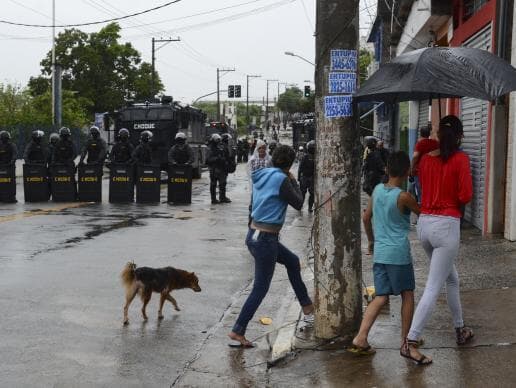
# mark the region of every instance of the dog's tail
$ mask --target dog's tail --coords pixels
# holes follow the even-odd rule
[[[136,264],[133,262],[128,262],[121,273],[121,278],[123,285],[127,288],[134,282],[135,278],[135,274]]]

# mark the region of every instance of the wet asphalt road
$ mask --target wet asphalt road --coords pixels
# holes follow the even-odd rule
[[[22,186],[18,186],[18,204],[0,204],[0,308],[2,312],[0,336],[0,385],[8,387],[39,386],[170,386],[183,371],[209,336],[222,327],[221,319],[231,300],[250,284],[252,267],[243,243],[247,220],[248,191],[245,167],[240,165],[236,175],[230,176],[227,193],[234,200],[233,204],[212,206],[209,201],[208,174],[204,171],[202,179],[195,181],[192,206],[173,206],[163,203],[153,206],[136,205],[114,205],[107,202],[107,180],[104,181],[104,202],[100,204],[24,204]],[[124,295],[118,276],[126,262],[130,260],[141,266],[159,267],[168,265],[196,272],[200,278],[201,294],[186,289],[173,293],[182,311],[176,313],[168,302],[164,307],[164,321],[157,321],[158,294],[154,294],[147,310],[149,321],[145,323],[140,316],[140,299],[135,299],[129,310],[130,325],[122,326]],[[162,202],[166,201],[166,189],[162,188]]]

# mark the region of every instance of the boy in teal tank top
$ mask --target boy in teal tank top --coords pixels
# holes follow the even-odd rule
[[[410,211],[419,215],[419,207],[414,197],[400,188],[408,176],[410,168],[410,161],[408,156],[403,150],[390,155],[387,165],[389,179],[387,183],[377,185],[373,193],[363,217],[364,224],[369,241],[374,241],[374,262],[373,267],[375,291],[376,296],[365,311],[359,332],[353,340],[352,345],[348,350],[357,354],[375,354],[368,342],[368,334],[380,311],[389,299],[389,295],[401,295],[402,299],[401,314],[402,327],[401,334],[401,340],[405,339],[408,334],[414,311],[414,293],[415,283],[408,235],[410,228]]]

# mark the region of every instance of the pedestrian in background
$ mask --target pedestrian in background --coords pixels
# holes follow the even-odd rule
[[[242,308],[240,314],[229,335],[231,339],[237,341],[241,347],[253,347],[252,343],[245,337],[247,326],[266,295],[271,284],[276,262],[285,265],[289,279],[305,315],[312,315],[314,308],[302,278],[299,258],[279,241],[279,234],[285,220],[287,207],[290,205],[299,211],[302,205],[302,196],[295,178],[290,171],[292,165],[295,159],[295,151],[287,145],[279,145],[272,156],[273,167],[259,169],[252,174],[253,186],[253,201],[252,222],[246,238],[246,243],[250,252],[255,260],[255,274],[253,288]]]
[[[314,199],[314,186],[315,164],[315,154],[316,144],[314,140],[310,140],[307,144],[306,148],[307,152],[302,158],[299,165],[298,170],[298,179],[303,197],[303,204],[305,199],[307,191],[309,193],[308,206],[308,211],[311,212],[313,211]]]
[[[446,116],[440,121],[438,135],[440,148],[423,156],[419,164],[419,176],[422,189],[421,215],[418,224],[418,235],[422,245],[430,261],[428,277],[423,295],[417,307],[409,333],[400,351],[402,356],[423,364],[431,362],[430,358],[423,355],[417,349],[417,341],[432,313],[443,285],[446,285],[448,305],[452,314],[457,344],[462,346],[473,338],[473,331],[464,325],[460,298],[459,279],[455,263],[458,254],[460,242],[460,230],[461,206],[469,203],[472,197],[472,180],[469,157],[459,149],[463,138],[463,127],[461,121],[455,116]]]
[[[414,152],[412,157],[411,170],[411,174],[413,183],[415,188],[416,198],[419,204],[421,203],[421,187],[420,182],[418,176],[418,171],[419,163],[422,157],[428,153],[433,151],[439,149],[439,141],[430,138],[431,130],[430,124],[428,126],[420,128],[420,134],[421,138],[416,144]]]
[[[376,146],[377,146],[377,138],[371,137],[366,141],[366,145],[369,151],[366,158],[364,162],[363,171],[363,191],[367,193],[370,197],[377,184],[381,183],[382,179],[385,174],[385,165],[383,161],[380,153]]]
[[[376,295],[365,311],[359,332],[352,342],[352,346],[347,350],[356,354],[374,354],[375,350],[369,345],[368,336],[370,330],[382,308],[389,300],[389,295],[401,295],[402,300],[401,313],[401,342],[405,340],[411,323],[414,309],[414,299],[415,279],[408,235],[410,231],[410,212],[419,213],[419,207],[412,195],[402,189],[410,171],[410,159],[404,151],[398,151],[389,156],[387,168],[389,178],[387,183],[377,185],[369,201],[368,206],[363,216],[365,229],[369,241],[374,241],[374,263],[373,267],[375,291]]]
[[[213,204],[219,204],[225,194],[226,180],[226,161],[225,152],[222,144],[221,143],[221,136],[215,132],[211,137],[208,143],[206,158],[206,163],[209,169],[211,202]],[[217,184],[219,188],[219,198],[217,200]]]

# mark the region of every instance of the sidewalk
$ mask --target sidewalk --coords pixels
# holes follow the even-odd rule
[[[295,350],[269,371],[269,386],[283,386],[294,384],[298,387],[311,386],[334,387],[346,386],[361,387],[513,387],[516,380],[516,369],[513,364],[516,359],[516,326],[513,321],[516,316],[516,244],[497,238],[484,239],[478,230],[469,228],[462,231],[462,242],[458,266],[461,283],[461,294],[465,321],[475,332],[475,339],[468,346],[457,348],[445,294],[440,297],[438,304],[423,334],[425,341],[422,351],[434,358],[434,363],[427,367],[418,367],[399,356],[400,338],[400,297],[391,297],[391,302],[380,315],[370,335],[370,343],[378,352],[373,356],[356,356],[346,352],[344,344],[335,344],[318,349],[313,337],[313,329],[304,327],[304,323],[298,323],[293,340]],[[428,262],[415,236],[414,226],[411,237],[416,277],[416,304],[423,291],[428,268]],[[367,285],[372,285],[372,257],[363,255],[363,276]],[[363,235],[363,252],[366,246],[366,239]]]

